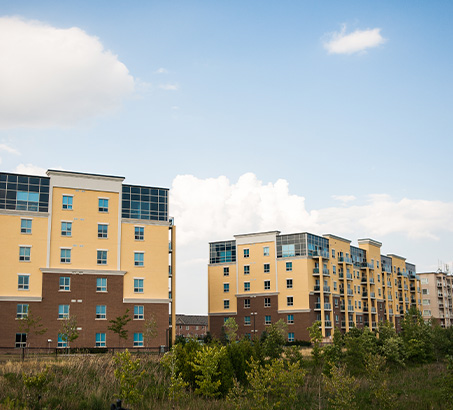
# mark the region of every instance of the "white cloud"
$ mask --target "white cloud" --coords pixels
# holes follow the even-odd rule
[[[176,84],[162,84],[158,86],[160,89],[170,91],[175,91],[179,89],[179,86]]]
[[[46,169],[34,165],[29,163],[30,164],[20,164],[12,171],[15,173],[30,175],[34,175],[45,176],[46,174]]]
[[[345,203],[350,202],[355,200],[357,198],[353,195],[332,195],[332,198],[341,202]]]
[[[338,32],[331,33],[326,36],[327,40],[324,44],[325,49],[332,54],[351,54],[363,51],[369,48],[376,47],[382,44],[386,41],[380,34],[381,29],[377,28],[364,30],[357,30],[346,35],[346,25],[343,25],[342,30]]]
[[[164,74],[168,73],[168,70],[164,68],[160,68],[156,70],[155,73],[158,74]]]
[[[13,17],[0,17],[0,54],[5,64],[0,64],[0,128],[26,127],[70,126],[81,120],[109,112],[119,107],[122,100],[134,91],[134,78],[130,75],[126,66],[118,60],[117,56],[104,49],[99,39],[89,35],[79,28],[60,29],[37,21],[31,21]]]
[[[20,155],[20,152],[16,149],[6,144],[0,144],[0,151],[4,151],[11,154]]]

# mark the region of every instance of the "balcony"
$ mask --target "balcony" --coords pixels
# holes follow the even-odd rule
[[[442,288],[442,283],[441,282],[437,282],[437,286],[438,288]]]
[[[401,290],[402,290],[402,285],[400,281],[398,284],[398,289]]]
[[[438,305],[439,309],[444,309],[444,304],[443,303],[439,303]]]
[[[353,280],[352,274],[351,273],[347,273],[346,278],[347,276],[347,280]]]
[[[330,303],[325,303],[324,306],[324,310],[330,310],[328,311],[332,310],[332,307]]]
[[[368,292],[367,291],[363,291],[362,294],[362,298],[367,298],[368,296]]]
[[[369,311],[368,306],[363,306],[363,312],[365,312],[365,313]]]
[[[411,285],[410,286],[410,292],[415,292],[416,290],[415,286]]]
[[[326,276],[330,276],[330,274],[329,269],[323,269],[323,275]]]
[[[370,284],[374,284],[375,283],[374,278],[370,278],[369,281]]]
[[[348,305],[348,312],[354,312],[354,306],[350,305]]]
[[[393,315],[393,309],[391,308],[389,308],[389,315]]]
[[[321,310],[321,304],[322,303],[318,302],[316,303],[315,304],[314,310],[316,310],[314,311]]]
[[[367,277],[366,276],[362,276],[361,281],[362,283],[366,283],[367,281]]]
[[[344,262],[348,264],[352,264],[352,258],[348,257],[339,256],[341,257],[338,258],[339,262]]]
[[[321,257],[325,259],[329,259],[329,252],[326,250],[319,250],[319,249],[317,250],[309,251],[309,254],[313,257]]]
[[[313,268],[313,276],[319,276],[320,270],[319,272],[319,268]]]
[[[391,288],[392,286],[391,282],[389,280],[387,283],[387,287]]]
[[[443,298],[443,293],[439,292],[438,295],[439,298]]]
[[[349,328],[351,328],[355,327],[355,323],[353,321],[349,321],[348,325],[349,323]]]
[[[314,288],[314,292],[320,292],[320,285],[315,285]]]
[[[339,279],[343,279],[344,277],[344,276],[343,272],[339,272]]]
[[[389,295],[388,298],[389,301],[392,301],[393,299],[391,295]]]
[[[376,292],[370,292],[370,297],[371,299],[375,299],[376,298],[375,293]]]
[[[408,291],[408,287],[405,283],[404,285],[404,290],[407,291]]]
[[[325,286],[323,287],[324,293],[330,293],[330,286]]]
[[[326,320],[325,323],[325,327],[327,328],[331,328],[332,326],[332,322],[330,320]]]
[[[341,328],[345,328],[346,326],[346,322],[345,321],[341,321]]]
[[[353,296],[353,290],[351,289],[347,289],[347,295],[349,296]]]
[[[346,305],[342,304],[340,306],[340,311],[344,312],[345,310],[345,306]]]
[[[371,307],[371,313],[372,313],[376,314],[377,312],[376,307]]]
[[[372,329],[376,329],[377,325],[377,323],[376,322],[372,322]]]

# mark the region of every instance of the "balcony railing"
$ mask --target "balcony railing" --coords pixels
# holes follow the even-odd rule
[[[370,278],[369,281],[370,284],[374,284],[375,283],[374,278]]]
[[[347,280],[353,280],[352,274],[351,273],[347,273],[346,278],[347,276]]]
[[[330,293],[330,286],[324,286],[323,289],[325,293]]]
[[[319,302],[315,303],[314,311],[315,310],[321,310],[321,304],[322,303]]]
[[[340,306],[340,311],[345,311],[345,306],[346,305],[342,304]]]
[[[370,297],[373,299],[375,299],[375,292],[370,292]]]
[[[324,305],[324,309],[327,310],[332,310],[331,304],[329,303],[325,303]]]
[[[353,290],[352,289],[348,289],[347,291],[347,295],[349,296],[353,296]]]
[[[341,256],[338,258],[339,262],[344,262],[348,264],[352,264],[352,258],[348,257]]]
[[[341,321],[341,328],[345,328],[346,326],[346,322],[345,321]]]
[[[325,323],[325,327],[327,328],[331,328],[332,326],[332,322],[330,320],[326,320]]]
[[[356,324],[352,321],[349,321],[348,325],[349,323],[349,328],[353,328],[355,325]]]
[[[323,269],[323,275],[326,276],[330,276],[330,272],[329,269]]]
[[[371,307],[371,313],[376,313],[377,311],[376,312],[376,307]]]
[[[319,268],[313,268],[313,275],[315,276],[319,276]]]
[[[348,305],[348,311],[350,312],[354,312],[354,306],[350,305]]]
[[[368,296],[368,292],[364,291],[362,293],[362,298],[367,298]]]

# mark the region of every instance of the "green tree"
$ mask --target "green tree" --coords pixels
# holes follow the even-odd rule
[[[197,374],[195,375],[197,388],[195,389],[195,393],[203,396],[207,398],[213,398],[218,396],[222,393],[219,390],[221,384],[219,368],[219,364],[221,357],[226,355],[226,350],[225,346],[219,347],[215,345],[210,346],[203,346],[202,350],[198,351],[192,363],[192,366]]]
[[[237,335],[238,325],[233,317],[229,317],[225,322],[223,328],[224,326],[226,336],[229,343],[232,343],[236,341]]]
[[[124,400],[125,404],[132,405],[137,404],[141,402],[143,398],[143,395],[139,386],[140,381],[144,378],[145,370],[140,371],[140,359],[133,360],[129,351],[126,349],[123,353],[117,353],[114,357],[114,361],[116,368],[114,374],[119,383],[120,391],[116,396],[118,398]]]
[[[152,340],[156,338],[158,334],[158,324],[153,314],[152,317],[144,321],[144,336],[145,342],[147,347],[149,347]]]
[[[126,311],[124,315],[116,317],[116,318],[108,321],[112,324],[108,327],[108,330],[110,330],[115,333],[118,334],[119,340],[119,346],[121,346],[121,339],[127,340],[128,336],[128,330],[126,329],[125,328],[128,323],[132,320],[128,314],[129,310],[130,309],[126,309]]]
[[[328,402],[331,407],[335,409],[348,410],[357,409],[356,400],[356,393],[358,389],[358,384],[356,379],[347,372],[345,365],[336,366],[331,364],[330,376],[323,375],[324,382],[324,386],[328,395]]]
[[[386,361],[384,357],[377,354],[368,354],[365,361],[366,375],[367,379],[370,381],[371,389],[371,395],[375,403],[376,407],[383,410],[392,408],[397,397],[396,395],[390,392],[388,384],[388,373],[386,365]],[[392,340],[393,338],[387,339]]]
[[[69,318],[62,321],[59,333],[61,337],[61,338],[66,344],[69,349],[70,347],[70,343],[77,339],[79,336],[79,332],[77,328],[77,318],[75,315],[71,315]]]
[[[405,315],[401,325],[401,337],[403,341],[406,356],[409,361],[419,363],[423,363],[432,360],[434,356],[433,337],[431,323],[425,323],[420,311],[413,307],[405,314]]]
[[[283,352],[286,340],[287,324],[281,319],[267,328],[267,335],[263,343],[263,354],[266,359],[275,359],[280,357]]]
[[[27,344],[30,345],[30,335],[33,334],[37,336],[45,334],[48,330],[43,325],[41,316],[34,316],[29,306],[27,315],[18,321],[19,329],[20,333],[27,333]]]
[[[315,363],[317,366],[320,362],[322,351],[321,345],[322,339],[321,322],[319,321],[315,321],[312,325],[312,326],[308,328],[310,340],[312,344],[312,355]]]

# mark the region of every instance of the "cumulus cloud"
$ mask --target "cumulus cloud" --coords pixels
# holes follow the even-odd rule
[[[26,164],[20,164],[12,171],[15,173],[30,175],[34,175],[45,176],[46,174],[46,169],[34,165],[30,163]]]
[[[345,203],[353,201],[357,198],[356,197],[352,195],[332,195],[332,198],[341,202]]]
[[[123,99],[134,91],[134,78],[130,75],[126,66],[118,60],[117,56],[104,49],[99,39],[89,35],[78,27],[61,29],[36,21],[30,21],[15,17],[1,17],[0,22],[0,55],[4,63],[0,65],[0,128],[26,127],[70,126],[81,120],[112,111],[119,107]]]
[[[160,89],[168,91],[175,91],[179,89],[179,86],[176,84],[162,84],[158,86]]]
[[[346,25],[343,26],[340,32],[336,32],[326,35],[326,40],[324,44],[325,49],[331,54],[351,54],[363,51],[369,48],[377,47],[387,41],[380,34],[381,29],[379,28],[360,30],[356,30],[346,35]]]

